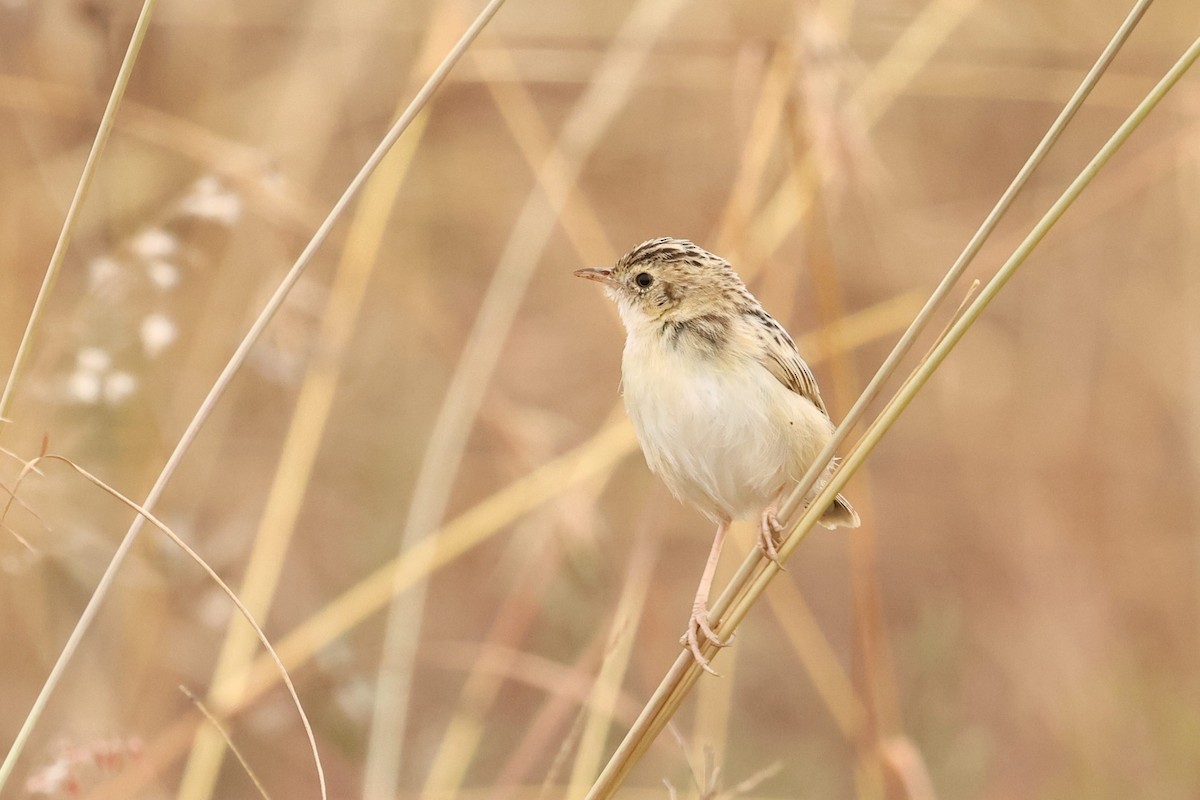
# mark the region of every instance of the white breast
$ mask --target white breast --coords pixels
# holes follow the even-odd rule
[[[790,391],[752,357],[716,359],[682,353],[659,335],[628,337],[623,360],[623,387],[626,407],[651,470],[661,477],[675,496],[692,504],[712,518],[747,519],[757,517],[784,485],[800,477],[830,437],[832,424],[810,401]]]

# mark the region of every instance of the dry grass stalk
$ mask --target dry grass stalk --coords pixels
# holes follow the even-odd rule
[[[552,693],[526,728],[520,741],[501,769],[492,789],[494,800],[510,800],[519,793],[520,786],[530,778],[538,761],[555,747],[555,742],[563,743],[569,738],[564,732],[575,724],[580,724],[583,716],[578,710],[590,698],[598,663],[603,658],[604,637],[601,629],[596,629],[589,643],[573,664],[573,670],[578,673],[585,673],[589,676],[584,688],[584,697],[576,698],[561,691]],[[624,702],[630,698],[623,697],[618,712],[622,718],[635,719],[638,711],[636,701],[630,715],[626,716]],[[551,773],[546,773],[546,781],[550,780]]]
[[[850,578],[853,618],[854,653],[852,676],[862,716],[848,741],[853,747],[857,761],[855,769],[857,792],[860,798],[880,797],[883,777],[875,755],[882,732],[900,733],[903,729],[895,678],[888,645],[883,633],[881,592],[878,575],[873,487],[868,475],[863,475],[855,489],[855,503],[865,524],[847,539],[850,561]],[[844,190],[835,176],[844,171],[823,161],[833,157],[831,146],[813,142],[811,159],[823,179],[814,191],[815,199],[807,259],[811,272],[816,303],[821,319],[840,319],[846,312],[836,255],[828,231],[837,224],[826,211],[839,205],[829,194],[841,195]],[[843,356],[831,359],[832,389],[828,401],[838,417],[861,383],[852,359]]]
[[[819,457],[808,475],[804,476],[785,504],[784,512],[791,513],[815,483],[819,465],[827,464],[850,431],[862,417],[867,407],[877,396],[884,383],[891,378],[900,362],[908,353],[935,313],[981,248],[1013,201],[1088,96],[1144,13],[1151,0],[1138,1],[1058,116],[949,270],[845,417],[832,440]],[[757,558],[748,558],[729,587],[742,588],[757,565]],[[732,595],[718,599],[717,607],[724,608]]]
[[[931,777],[919,750],[909,738],[901,736],[890,737],[882,743],[881,749],[882,761],[894,784],[898,784],[902,789],[904,800],[938,800]]]
[[[803,595],[793,581],[779,581],[765,597],[784,638],[788,642],[819,696],[847,742],[853,742],[860,735],[867,720],[865,706],[849,676],[843,668],[835,650],[821,629],[818,622]],[[748,535],[739,536],[739,543],[744,551],[751,551],[757,540]]]
[[[228,732],[218,719],[217,720],[207,708],[202,700],[198,697],[185,686],[181,684],[178,688],[196,707],[222,739],[229,750],[233,754],[264,800],[270,800],[270,796],[260,780],[246,759],[233,742]]]
[[[715,236],[715,252],[725,253],[734,263],[747,238],[747,231],[757,194],[761,189],[772,146],[776,140],[791,85],[795,64],[795,55],[790,49],[780,47],[775,52],[766,69],[742,153],[739,170],[720,218],[720,223]]]
[[[726,790],[721,789],[721,768],[718,763],[717,750],[710,746],[704,746],[698,757],[704,760],[702,768],[696,767],[696,758],[690,754],[686,743],[674,726],[670,724],[669,728],[683,754],[689,770],[689,776],[698,794],[698,800],[729,800],[746,795],[764,781],[779,773],[783,767],[782,761],[771,764]],[[678,790],[664,777],[663,782],[667,789],[671,800],[678,800]]]
[[[65,259],[67,250],[100,160],[115,123],[115,119],[147,31],[157,0],[144,0],[143,4],[80,177],[70,203],[58,238],[7,379],[0,395],[0,432],[5,424],[18,379],[27,358],[45,306]],[[0,769],[0,790],[4,786],[12,768],[10,762],[23,746],[23,735],[18,733],[17,741]]]
[[[554,146],[554,140],[507,48],[498,45],[491,48],[487,58],[475,57],[476,66],[514,140],[530,169],[536,172],[551,158],[562,158]],[[460,787],[483,735],[482,715],[500,688],[500,676],[484,669],[488,663],[481,659],[475,663],[457,709],[448,726],[431,764],[424,786],[424,793],[456,791]],[[588,263],[594,253],[613,251],[599,218],[586,197],[577,196],[557,210],[561,226],[581,260]],[[506,612],[502,610],[496,619],[499,628]]]

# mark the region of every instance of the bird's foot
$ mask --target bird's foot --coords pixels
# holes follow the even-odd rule
[[[780,560],[778,551],[779,537],[783,530],[783,526],[779,521],[774,510],[769,509],[763,513],[760,521],[759,536],[759,544],[767,558],[776,564],[782,570],[786,570]]]
[[[710,643],[719,648],[728,646],[733,643],[735,636],[731,636],[727,639],[722,640],[711,627],[708,611],[704,605],[698,604],[693,606],[687,630],[679,642],[687,647],[696,661],[705,671],[719,677],[719,673],[712,669],[708,658],[702,653],[702,641]]]

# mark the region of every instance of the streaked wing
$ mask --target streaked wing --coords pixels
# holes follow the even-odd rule
[[[754,320],[764,345],[760,359],[762,364],[785,386],[792,391],[808,399],[824,414],[828,417],[828,412],[822,399],[814,375],[799,354],[791,337],[773,318],[764,311],[758,311]]]

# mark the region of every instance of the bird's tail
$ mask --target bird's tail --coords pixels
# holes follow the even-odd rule
[[[826,511],[819,522],[824,528],[833,529],[841,527],[856,528],[860,526],[860,519],[857,513],[849,503],[842,495],[838,494],[833,502]]]

